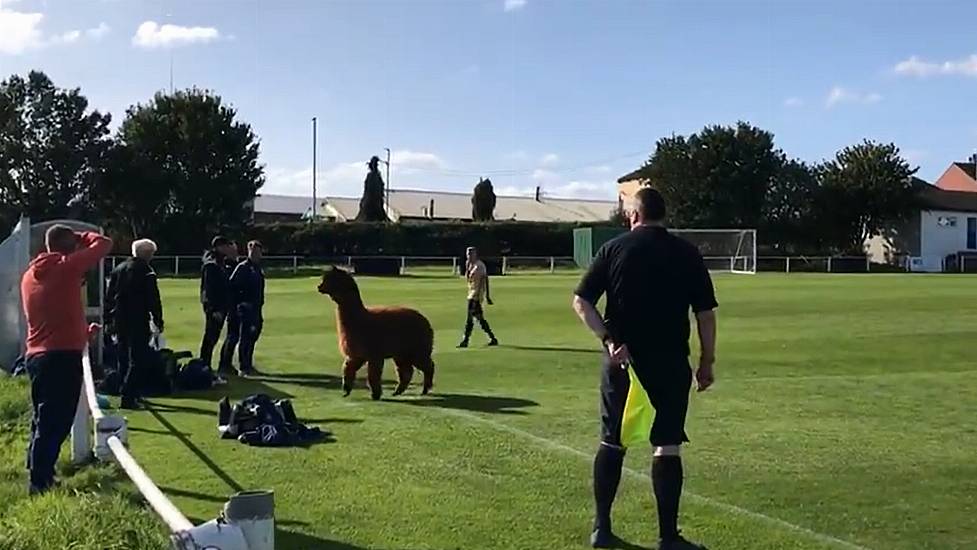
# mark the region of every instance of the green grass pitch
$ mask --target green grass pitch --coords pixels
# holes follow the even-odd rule
[[[241,489],[275,489],[278,549],[408,550],[585,548],[592,516],[591,456],[597,445],[598,347],[568,307],[576,277],[563,274],[498,277],[491,281],[496,305],[485,312],[504,346],[487,349],[477,327],[471,350],[455,350],[465,315],[463,280],[445,277],[359,280],[367,304],[402,304],[419,308],[436,328],[436,394],[421,398],[418,383],[403,397],[372,403],[365,388],[341,398],[333,303],[316,293],[313,279],[281,279],[269,281],[265,329],[255,360],[268,378],[233,381],[231,386],[207,393],[152,400],[152,409],[128,414],[133,454],[169,496],[196,522],[214,517],[227,495]],[[689,424],[691,443],[685,450],[686,488],[681,524],[687,536],[714,549],[977,549],[977,307],[974,300],[977,278],[952,276],[865,275],[717,276],[719,311],[718,383],[711,391],[693,396]],[[105,469],[86,470],[40,504],[18,499],[23,487],[23,386],[0,380],[0,416],[7,427],[0,464],[0,547],[21,548],[16,541],[71,537],[45,519],[45,507],[72,511],[72,489],[97,495],[126,486]],[[337,441],[304,449],[257,449],[217,438],[215,401],[227,392],[234,398],[258,391],[292,399],[300,418],[334,432]],[[625,540],[650,549],[656,537],[655,511],[648,478],[650,452],[637,448],[630,454],[615,511],[615,528]],[[195,281],[166,280],[162,283],[171,348],[197,350],[202,322]],[[89,513],[118,511],[129,537],[112,548],[141,548],[164,540],[150,513],[133,509],[128,492],[121,497],[100,497]],[[109,536],[91,515],[63,512],[85,536]]]

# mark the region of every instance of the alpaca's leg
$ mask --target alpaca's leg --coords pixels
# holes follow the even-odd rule
[[[352,391],[358,370],[364,365],[365,361],[360,359],[347,358],[344,363],[343,376],[343,385],[344,397],[349,395]]]
[[[409,359],[402,358],[395,358],[395,362],[397,369],[399,383],[393,395],[395,396],[403,394],[408,387],[412,379],[414,372],[414,367]]]
[[[433,360],[429,357],[426,357],[416,362],[415,365],[418,369],[422,371],[424,378],[422,394],[426,395],[430,392],[433,386],[435,367]]]
[[[368,362],[368,385],[371,391],[371,396],[373,400],[380,400],[382,393],[382,381],[383,359],[373,359]]]

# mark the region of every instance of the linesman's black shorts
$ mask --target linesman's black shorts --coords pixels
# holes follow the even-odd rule
[[[649,435],[650,443],[654,446],[680,445],[689,441],[684,428],[689,404],[689,394],[692,382],[692,371],[687,357],[666,359],[635,356],[632,350],[633,363],[631,367],[644,387],[655,410],[655,418]],[[630,385],[629,372],[619,366],[612,366],[606,353],[602,359],[601,391],[601,441],[606,444],[621,448],[621,432],[625,407]]]

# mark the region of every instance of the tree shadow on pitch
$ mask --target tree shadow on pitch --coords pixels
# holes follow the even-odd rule
[[[524,415],[528,413],[521,409],[540,406],[537,402],[527,399],[507,397],[476,395],[437,393],[415,399],[400,400],[395,398],[390,400],[412,406],[433,407],[495,414],[518,415]]]

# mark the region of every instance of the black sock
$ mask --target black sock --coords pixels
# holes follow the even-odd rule
[[[652,481],[657,504],[660,537],[664,540],[673,540],[678,534],[678,516],[683,480],[683,468],[680,456],[657,456],[653,458],[652,469]]]
[[[593,485],[596,508],[594,529],[611,530],[611,511],[616,495],[621,477],[625,453],[622,449],[601,444],[594,460],[594,478]]]

